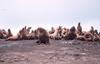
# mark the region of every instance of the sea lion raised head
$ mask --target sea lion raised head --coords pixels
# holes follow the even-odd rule
[[[91,26],[90,33],[94,35],[94,28],[95,27]]]
[[[26,30],[27,34],[29,34],[31,29],[31,27],[28,27]]]
[[[10,29],[8,29],[8,31],[7,38],[11,36],[13,36],[13,35]]]
[[[77,32],[80,36],[82,33],[82,26],[81,26],[79,21],[77,28]]]
[[[23,40],[27,39],[26,32],[26,27],[25,27],[21,29],[17,35],[18,36],[18,40]]]
[[[62,26],[59,26],[58,28],[58,32],[61,37],[62,31]]]
[[[55,31],[54,27],[51,27],[51,31],[50,29],[49,34],[53,34]]]

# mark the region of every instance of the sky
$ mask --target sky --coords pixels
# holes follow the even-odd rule
[[[100,0],[0,0],[0,29],[4,29],[3,28],[7,30],[8,28],[12,28],[11,29],[14,34],[18,32],[18,30],[25,26],[31,26],[33,30],[34,29],[37,27],[42,27],[48,29],[50,29],[52,26],[57,27],[60,25],[66,27],[70,28],[70,27],[74,25],[75,26],[77,26],[77,23],[80,22],[81,22],[81,24],[83,28],[83,30],[89,30],[91,26],[93,26],[100,31],[100,22],[99,24],[100,20]]]

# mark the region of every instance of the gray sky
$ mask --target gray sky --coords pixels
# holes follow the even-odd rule
[[[1,26],[0,28],[6,28],[4,29],[10,28],[12,29],[14,33],[20,28],[26,25],[28,26],[32,26],[33,28],[33,29],[38,26],[47,27],[45,28],[50,28],[52,26],[57,26],[61,25],[63,26],[70,27],[74,25],[76,26],[78,22],[81,22],[82,25],[84,30],[89,30],[91,25],[95,27],[96,29],[100,30],[100,22],[99,24],[100,20],[100,0],[0,0],[0,26]]]

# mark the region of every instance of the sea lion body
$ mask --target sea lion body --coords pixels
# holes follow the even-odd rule
[[[48,34],[46,30],[40,27],[40,29],[39,27],[36,31],[37,33],[38,41],[35,43],[42,44],[40,43],[46,44],[50,44],[49,39],[49,38]]]

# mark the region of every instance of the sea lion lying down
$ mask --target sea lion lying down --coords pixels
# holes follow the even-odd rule
[[[50,44],[49,39],[49,38],[48,34],[46,30],[40,27],[40,29],[39,27],[36,31],[38,40],[36,43],[41,44],[41,43],[46,44]]]
[[[88,41],[93,41],[93,37],[94,38],[92,34],[89,32],[84,32],[84,34],[83,35],[79,35],[77,36],[77,40]]]
[[[98,31],[96,30],[94,30],[93,26],[92,26],[90,31],[88,32],[83,32],[83,35],[81,35],[77,34],[77,38],[78,40],[87,41],[100,41],[100,37]]]

